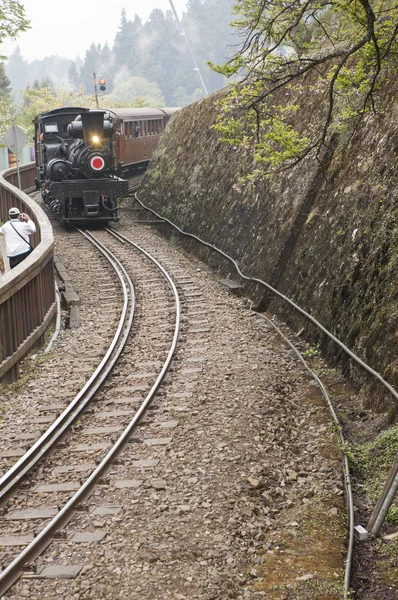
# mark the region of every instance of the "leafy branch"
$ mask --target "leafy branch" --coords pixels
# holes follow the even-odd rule
[[[0,0],[0,44],[4,38],[9,37],[14,38],[19,33],[25,31],[30,27],[29,22],[26,18],[24,7],[21,2],[14,0]]]
[[[258,166],[270,170],[282,170],[293,166],[310,155],[318,159],[324,147],[329,147],[331,137],[337,132],[345,134],[349,139],[357,129],[365,115],[371,111],[376,112],[380,86],[389,69],[397,61],[398,6],[390,0],[238,0],[235,9],[238,19],[232,24],[239,29],[242,41],[231,60],[224,65],[211,65],[213,69],[235,81],[228,92],[219,102],[219,115],[215,127],[225,141],[251,151]],[[308,104],[314,106],[314,114],[308,120]]]

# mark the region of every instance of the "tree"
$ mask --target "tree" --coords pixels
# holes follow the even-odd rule
[[[0,98],[6,99],[6,100],[10,101],[11,97],[11,92],[10,81],[7,76],[5,70],[4,64],[0,62]]]
[[[177,38],[180,37],[177,25],[170,10],[165,15],[160,9],[156,8],[151,12],[148,20],[143,27],[139,56],[139,63],[134,73],[142,76],[151,81],[156,82],[161,90],[163,95],[166,95],[168,90],[175,86],[176,78],[177,73],[181,78],[181,63],[180,58],[186,59],[184,53],[179,56]]]
[[[202,98],[203,98],[203,90],[200,88],[196,88],[192,94],[188,95],[185,88],[179,86],[173,91],[172,100],[172,106],[184,106],[189,104]]]
[[[133,21],[126,18],[126,12],[122,11],[120,26],[114,44],[115,65],[128,67],[128,76],[140,76],[157,83],[167,104],[174,104],[176,96],[175,90],[179,89],[184,91],[178,97],[189,98],[196,94],[198,79],[184,38],[171,10],[164,12],[156,7],[150,14],[144,25],[136,15]],[[231,8],[232,0],[191,0],[186,15],[182,18],[182,22],[209,90],[218,89],[224,85],[225,78],[207,68],[206,64],[208,60],[219,61],[224,60],[227,55],[226,48],[230,35],[229,23],[231,16]]]
[[[34,85],[27,87],[23,94],[23,106],[17,118],[18,123],[32,138],[33,134],[33,126],[32,121],[40,113],[65,106],[85,106],[89,107],[93,105],[93,98],[89,96],[75,95],[68,91],[62,90],[56,90],[51,87],[43,86],[37,87]]]
[[[125,9],[122,9],[121,22],[119,30],[116,35],[113,50],[115,58],[115,64],[122,66],[128,66],[131,70],[137,61],[138,47],[139,40],[143,27],[141,19],[136,14],[133,21],[127,20]]]
[[[0,96],[0,137],[3,137],[11,125],[14,117],[14,113],[13,108],[11,102],[7,99]]]
[[[226,141],[236,146],[243,146],[252,152],[259,168],[279,169],[289,168],[307,156],[320,157],[320,153],[331,144],[333,133],[343,133],[349,139],[365,115],[377,109],[379,85],[396,61],[398,26],[398,6],[389,0],[238,0],[235,8],[238,18],[234,24],[239,30],[242,41],[231,60],[222,66],[213,67],[218,72],[237,80],[221,103],[221,112],[216,127]],[[307,105],[314,106],[313,118],[300,119],[300,113]]]
[[[114,100],[118,103],[124,106],[164,106],[164,100],[158,86],[142,77],[131,77],[127,79],[120,75],[112,95],[109,99],[109,101]]]
[[[231,29],[230,25],[233,0],[219,0],[215,4],[213,0],[189,0],[187,13],[182,18],[183,27],[188,37],[190,44],[194,50],[195,56],[207,89],[215,90],[225,86],[225,78],[208,68],[208,62],[225,60],[229,56],[228,42],[232,43]],[[198,84],[198,79],[195,75],[191,81],[192,91]]]
[[[22,4],[16,0],[0,0],[0,43],[7,37],[13,38],[19,33],[25,31],[29,28],[29,22],[26,18],[25,14],[25,10]],[[10,80],[7,76],[3,62],[0,65],[0,135],[3,135],[10,126],[13,115],[13,109],[11,101],[11,97]],[[23,60],[19,52],[19,56],[16,60],[16,63],[20,57],[23,66]],[[6,57],[0,57],[3,59]]]
[[[125,65],[127,63],[131,42],[129,38],[128,25],[128,21],[126,15],[126,11],[123,7],[121,14],[121,19],[120,26],[115,38],[114,47],[114,51],[117,64],[121,65]]]
[[[26,18],[25,10],[22,4],[16,0],[0,0],[0,43],[4,38],[9,37],[13,38],[17,36],[18,33],[25,31],[30,27],[29,22]]]
[[[28,70],[28,64],[22,57],[19,46],[18,45],[9,58],[6,67],[6,73],[11,83],[14,95],[18,101],[21,99],[22,90],[26,88],[26,84],[29,75]]]
[[[55,90],[55,86],[54,86],[53,82],[50,77],[45,77],[41,82],[40,87],[43,88],[48,88],[53,91]]]
[[[80,79],[75,62],[71,62],[71,64],[68,73],[68,77],[69,81],[72,85],[74,90],[75,90],[79,89]]]
[[[102,49],[100,44],[96,45],[92,43],[86,53],[85,57],[85,61],[81,69],[80,74],[81,80],[86,92],[94,91],[93,72],[105,77],[105,75],[102,71],[99,73],[98,69],[102,69],[101,55]]]

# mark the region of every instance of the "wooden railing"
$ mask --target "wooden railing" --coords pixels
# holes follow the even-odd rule
[[[8,212],[12,206],[18,207],[20,211],[28,214],[36,224],[37,231],[29,238],[34,250],[27,258],[16,267],[0,277],[0,381],[14,381],[18,376],[18,364],[22,357],[35,345],[42,345],[45,331],[53,318],[56,310],[53,263],[53,236],[51,224],[42,209],[25,193],[17,188],[17,172],[15,168],[0,173],[0,221],[5,222],[9,219]],[[33,162],[20,167],[21,189],[28,190],[34,187],[35,166]]]

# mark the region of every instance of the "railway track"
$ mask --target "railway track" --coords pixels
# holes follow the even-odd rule
[[[115,255],[97,238],[104,238],[109,246],[110,233],[95,236],[85,232],[81,232],[107,259],[115,270],[124,296],[122,311],[114,338],[98,367],[70,404],[42,436],[0,479],[0,496],[2,504],[2,535],[0,543],[5,549],[1,557],[1,564],[9,563],[0,576],[0,595],[4,594],[29,563],[36,572],[37,565],[31,563],[51,542],[54,537],[72,518],[76,510],[91,497],[115,458],[132,438],[137,425],[150,409],[150,404],[167,371],[176,347],[180,323],[179,298],[173,282],[161,265],[143,250],[125,240],[113,238],[113,246],[124,244],[123,260],[128,267],[124,268]],[[140,304],[136,335],[127,342],[133,320],[135,307],[133,283],[125,269],[134,271],[134,277],[140,281]],[[124,347],[126,353],[110,379],[110,374]],[[27,543],[21,553],[15,554],[15,548]],[[96,393],[96,403],[86,410]],[[45,456],[51,452],[51,456],[43,463]],[[61,447],[53,448],[62,439]],[[131,250],[132,244],[135,250],[133,259]],[[78,477],[86,478],[83,482],[77,481]],[[108,399],[112,389],[114,398]],[[102,392],[97,391],[106,382]],[[129,486],[130,481],[119,484]]]
[[[251,584],[261,585],[261,554],[266,548],[267,568],[275,555],[274,573],[284,563],[283,583],[289,580],[289,555],[279,554],[279,527],[284,531],[284,544],[291,539],[292,501],[306,506],[313,494],[327,494],[327,511],[336,505],[336,495],[341,493],[338,459],[322,455],[327,421],[320,401],[310,402],[315,390],[307,375],[297,371],[295,362],[266,326],[260,330],[241,301],[232,298],[201,264],[187,259],[146,228],[129,223],[129,217],[113,228],[155,256],[173,276],[182,302],[180,339],[169,372],[164,377],[155,398],[143,412],[136,428],[128,434],[125,450],[103,471],[88,498],[79,500],[70,523],[58,525],[50,536],[52,543],[38,559],[30,556],[19,581],[6,594],[5,598],[53,598],[55,577],[58,599],[87,598],[140,600],[144,597],[167,599],[185,595],[200,600],[220,594],[226,598],[244,588],[251,595]],[[139,407],[160,371],[174,330],[175,313],[168,286],[158,287],[159,274],[148,274],[147,258],[138,259],[125,238],[116,239],[104,231],[94,233],[98,243],[105,244],[135,282],[137,301],[133,332],[115,368],[96,396],[95,401],[75,423],[74,429],[61,443],[61,447],[36,466],[29,478],[34,488],[27,509],[52,508],[58,515],[65,499],[76,493],[37,487],[41,485],[70,485],[96,470],[111,446],[101,449],[100,445],[114,443],[125,420],[131,423],[131,409]],[[9,519],[13,511],[23,510],[27,489],[19,496],[10,496],[1,524],[8,537],[21,538],[37,534],[50,520]],[[105,279],[101,309],[116,330],[115,310],[123,304],[114,296],[115,280]],[[3,565],[16,558],[16,547],[0,543]],[[100,282],[103,265],[98,266],[94,247],[91,262]],[[101,326],[100,310],[88,329]],[[323,433],[314,432],[314,419],[322,423]],[[91,322],[90,312],[85,311],[82,327]],[[70,447],[85,446],[73,458]],[[293,577],[308,575],[298,567]],[[305,563],[309,565],[312,548],[308,548]],[[251,564],[251,575],[245,578],[247,565]],[[67,584],[63,579],[80,575]],[[312,559],[319,569],[319,555]],[[82,238],[86,254],[88,241]],[[155,313],[144,306],[156,306]],[[45,479],[50,473],[56,481]],[[328,549],[335,543],[329,538]]]

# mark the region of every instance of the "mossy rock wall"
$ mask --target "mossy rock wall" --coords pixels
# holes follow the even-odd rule
[[[218,247],[235,258],[245,273],[266,281],[303,307],[388,380],[394,387],[398,388],[398,294],[397,279],[398,267],[397,204],[398,178],[398,106],[394,99],[395,84],[384,90],[384,105],[381,114],[367,117],[358,133],[345,148],[340,140],[322,156],[321,164],[306,159],[292,170],[256,184],[239,185],[238,180],[252,169],[252,157],[221,142],[212,126],[216,118],[215,97],[210,97],[178,111],[170,122],[157,153],[148,170],[140,197],[146,204],[185,230]],[[301,328],[305,325],[300,317],[278,301],[271,301],[270,309],[279,311],[294,327]],[[331,355],[337,350],[319,338]],[[311,106],[300,118],[310,118]],[[267,294],[261,304],[268,307]],[[308,333],[317,339],[317,334],[308,329]]]

